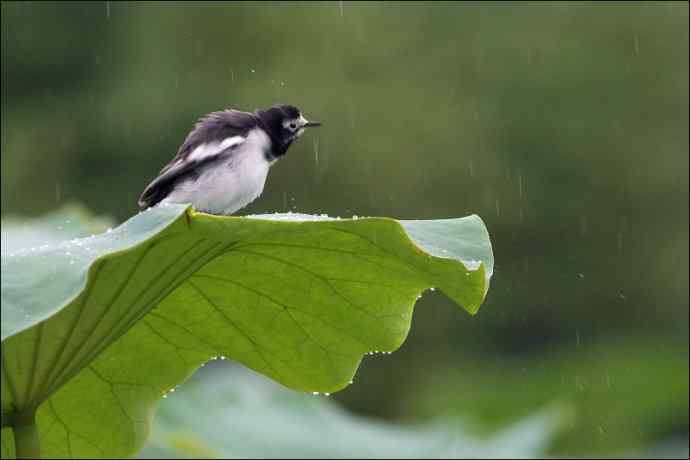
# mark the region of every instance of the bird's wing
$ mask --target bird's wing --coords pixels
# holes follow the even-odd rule
[[[234,110],[227,110],[211,113],[200,119],[184,141],[173,160],[161,170],[157,178],[152,181],[146,188],[139,199],[139,206],[144,208],[156,205],[167,196],[178,181],[198,171],[201,166],[220,159],[229,154],[245,141],[249,131],[256,126],[257,121],[253,114]]]
[[[138,204],[143,208],[151,207],[163,200],[171,191],[175,184],[180,180],[188,177],[210,163],[226,158],[246,140],[246,136],[238,135],[224,139],[220,142],[216,141],[198,145],[192,150],[183,155],[178,154],[173,161],[163,168],[158,176],[146,187],[139,200]]]

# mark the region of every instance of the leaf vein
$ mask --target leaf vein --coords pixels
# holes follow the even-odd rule
[[[258,343],[247,333],[241,328],[217,305],[194,283],[190,280],[188,283],[203,299],[225,319],[227,323],[231,325],[236,330],[250,342],[259,356],[264,362],[270,371],[274,373],[278,378],[282,378],[280,373],[275,368],[267,359],[264,355]]]

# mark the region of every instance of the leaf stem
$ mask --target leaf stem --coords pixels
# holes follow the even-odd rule
[[[40,459],[40,441],[37,426],[35,420],[35,410],[31,410],[30,412],[18,414],[13,418],[13,429],[16,459]]]

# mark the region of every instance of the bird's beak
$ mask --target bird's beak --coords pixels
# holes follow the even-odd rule
[[[302,126],[307,127],[318,127],[322,126],[322,123],[318,122],[310,121],[308,121]]]

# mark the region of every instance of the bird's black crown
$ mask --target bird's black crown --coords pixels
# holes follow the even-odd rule
[[[285,121],[297,119],[301,116],[300,110],[295,106],[284,104],[279,104],[263,110],[256,110],[254,114],[257,118],[261,126],[267,133],[271,139],[272,145],[272,152],[274,156],[279,157],[285,154],[291,144],[296,139],[295,132],[289,129],[285,125]]]

